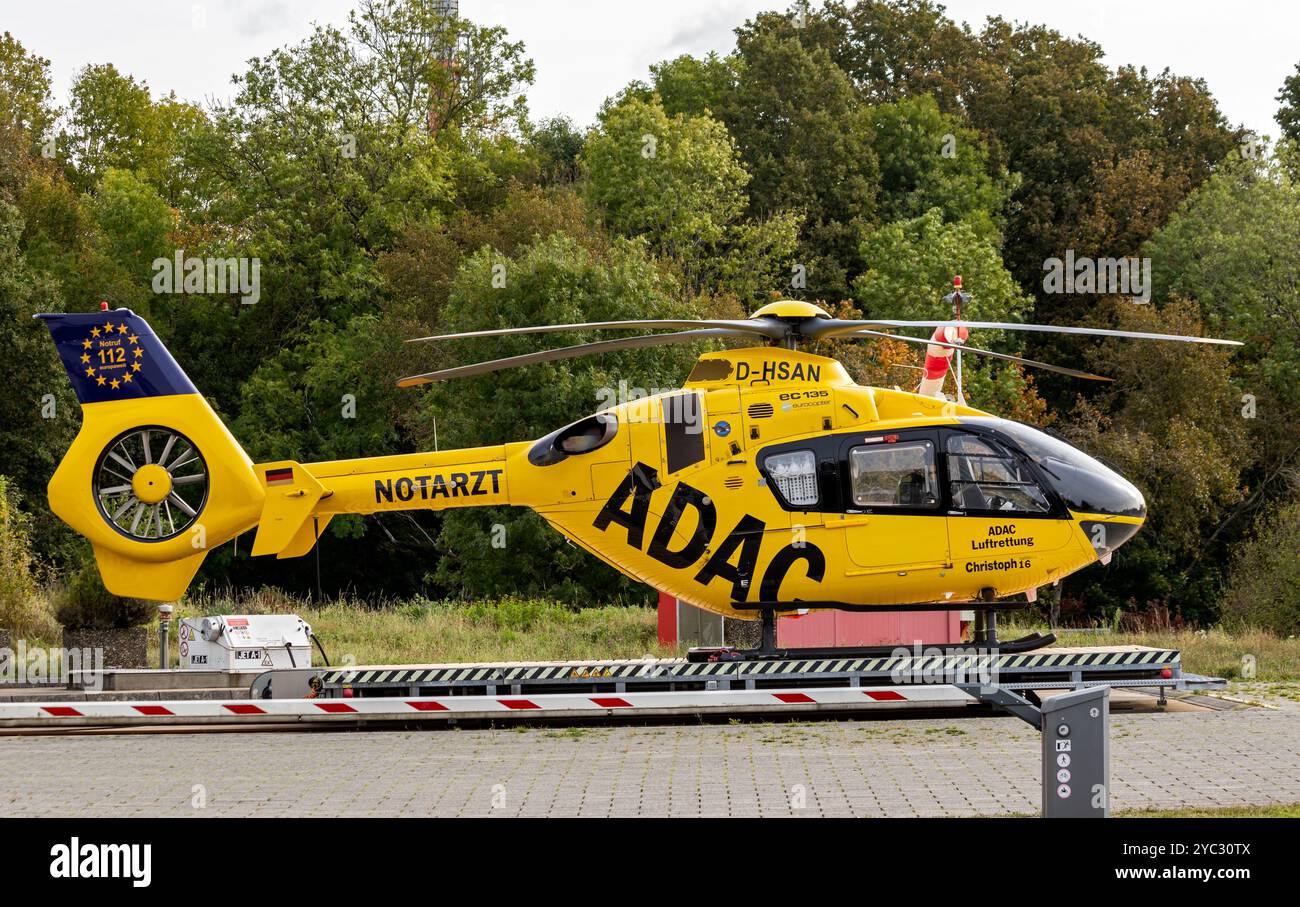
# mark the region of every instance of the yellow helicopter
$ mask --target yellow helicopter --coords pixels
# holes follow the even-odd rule
[[[252,462],[141,317],[125,310],[43,315],[83,407],[82,429],[48,485],[51,510],[91,542],[106,587],[115,594],[166,601],[181,597],[208,551],[256,527],[252,554],[291,558],[307,554],[335,514],[508,505],[531,507],[568,539],[617,569],[663,592],[722,615],[764,619],[763,654],[775,652],[774,614],[815,609],[991,609],[1013,596],[1027,596],[1114,552],[1137,532],[1147,515],[1143,497],[1129,481],[1087,454],[1037,429],[971,408],[960,396],[950,402],[941,391],[955,353],[993,357],[1090,380],[1101,376],[967,345],[972,328],[1238,345],[1236,341],[1138,332],[960,320],[963,291],[958,277],[952,296],[955,318],[941,321],[842,320],[805,301],[776,301],[743,320],[644,320],[512,328],[419,338],[426,342],[556,331],[640,329],[652,332],[435,371],[401,380],[406,387],[612,351],[724,338],[763,342],[759,346],[704,353],[679,390],[624,402],[533,440],[487,447],[318,463]],[[818,340],[885,338],[927,346],[925,374],[916,392],[857,385],[839,361],[799,349]],[[982,641],[1005,651],[1035,648],[1053,640],[1036,636],[1002,644],[987,629]],[[895,333],[908,328],[934,329],[928,339]]]

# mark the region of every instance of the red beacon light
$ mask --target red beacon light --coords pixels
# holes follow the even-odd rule
[[[100,308],[101,312],[107,312],[109,309],[109,303],[106,301],[101,301]]]

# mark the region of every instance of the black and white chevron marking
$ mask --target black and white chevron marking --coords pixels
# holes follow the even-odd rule
[[[422,668],[363,668],[326,671],[321,677],[326,686],[407,686],[423,684],[488,683],[647,680],[667,681],[704,677],[727,677],[958,672],[1085,669],[1154,668],[1178,663],[1179,651],[1153,649],[1126,651],[973,655],[967,654],[838,659],[697,663],[681,661],[653,662],[604,662],[569,664],[496,666],[490,665],[463,665]]]

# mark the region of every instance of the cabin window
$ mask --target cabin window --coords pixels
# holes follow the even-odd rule
[[[661,400],[661,416],[664,427],[668,472],[672,473],[696,464],[705,459],[704,427],[700,393],[689,392],[666,397]]]
[[[528,459],[532,465],[541,467],[553,465],[566,459],[571,455],[581,455],[597,450],[609,443],[617,434],[619,425],[617,417],[610,413],[600,413],[585,418],[553,432],[535,443],[529,450]]]
[[[811,507],[817,505],[819,498],[815,454],[810,450],[801,450],[767,457],[764,462],[767,473],[782,498],[792,506],[799,507]]]
[[[994,442],[974,435],[954,434],[947,439],[947,462],[952,500],[954,509],[966,511],[989,511],[1031,513],[1043,513],[1051,509],[1047,498],[1022,463]]]
[[[896,507],[901,508],[937,508],[939,504],[939,486],[936,474],[934,445],[928,440],[915,440],[858,447],[851,450],[849,456],[853,501],[856,506],[864,508]]]

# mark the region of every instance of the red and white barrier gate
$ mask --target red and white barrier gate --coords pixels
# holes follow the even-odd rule
[[[975,700],[956,687],[948,684],[756,690],[720,690],[633,692],[617,694],[552,693],[516,696],[371,697],[318,699],[200,700],[143,702],[115,701],[0,704],[0,727],[60,727],[177,724],[252,724],[263,723],[445,720],[451,718],[552,717],[782,712],[827,710],[854,711],[887,708],[966,706]]]

